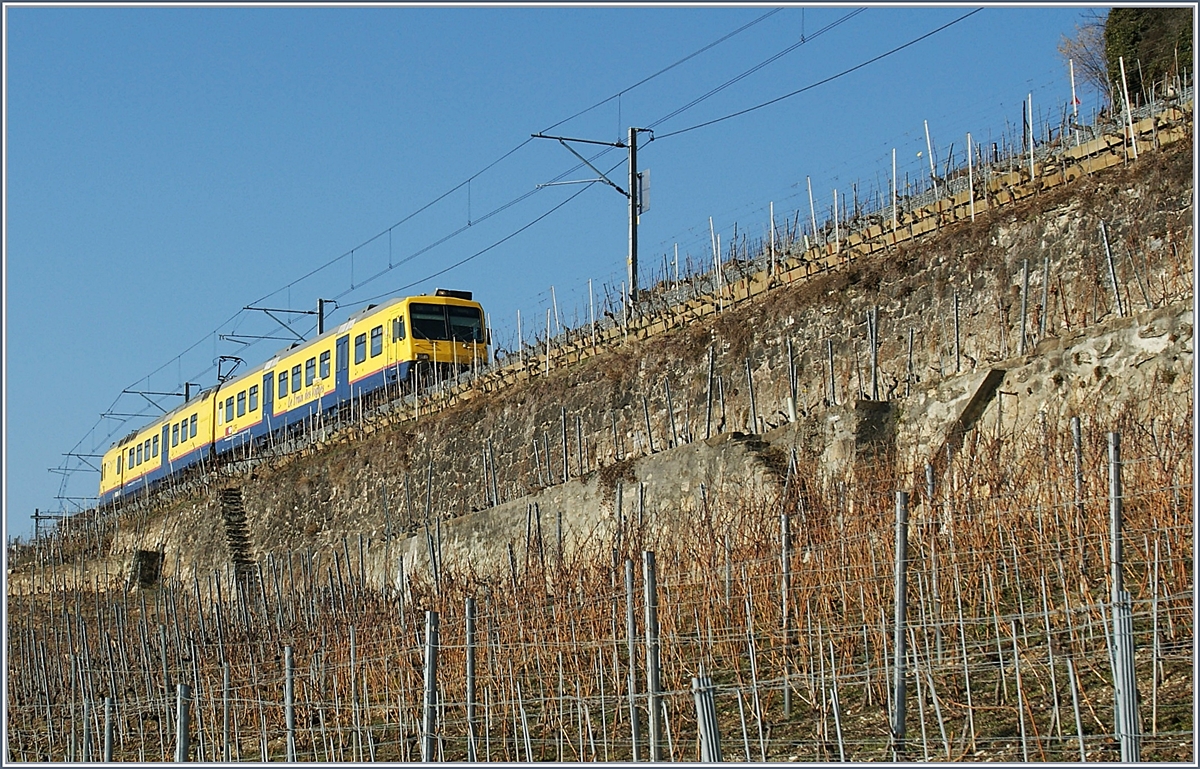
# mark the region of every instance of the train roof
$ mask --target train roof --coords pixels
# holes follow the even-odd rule
[[[263,363],[262,370],[273,365],[280,358],[291,353],[298,348],[314,344],[329,337],[346,332],[357,322],[369,314],[386,309],[410,300],[451,299],[466,301],[474,303],[471,292],[444,289],[438,288],[435,294],[425,294],[397,297],[385,301],[379,304],[371,304],[349,315],[344,321],[320,335],[307,340],[293,342],[288,346],[279,350]]]

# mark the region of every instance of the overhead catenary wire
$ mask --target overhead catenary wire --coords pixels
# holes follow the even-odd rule
[[[402,291],[439,276],[488,252],[523,232],[547,217],[573,200],[584,192],[592,184],[588,184],[565,199],[512,232],[495,241],[484,248],[438,271],[393,290],[367,300],[368,301],[391,295],[397,291]]]
[[[827,25],[808,37],[802,35],[800,40],[786,47],[718,86],[649,124],[652,136],[650,141],[654,140],[652,128],[694,107],[797,49],[801,46],[848,21],[866,10],[865,8],[859,8],[845,15]],[[615,148],[609,147],[595,154],[592,160],[601,157]],[[623,91],[592,107],[597,106],[621,95]],[[543,133],[556,127],[567,121],[562,121],[542,131]],[[762,20],[772,14],[767,14],[751,24]],[[576,170],[581,166],[575,166],[572,171]],[[666,71],[669,67],[656,74]],[[585,110],[577,114],[584,114]]]
[[[775,8],[737,29],[691,53],[609,97],[598,102],[542,130],[542,133],[558,127],[594,109],[622,96],[632,90],[669,71],[702,53],[754,26],[782,10],[782,8]]]
[[[712,89],[683,106],[652,122],[649,127],[653,127],[679,115],[781,58],[867,10],[866,8],[859,8],[843,16],[827,25],[808,37],[802,36],[800,40],[790,45],[720,85]]]
[[[656,135],[651,141],[667,138],[710,126],[766,107],[816,88],[845,76],[904,50],[980,12],[983,8],[977,8],[935,29],[890,50],[835,74],[788,93],[759,104],[710,120],[692,126],[667,133]]]

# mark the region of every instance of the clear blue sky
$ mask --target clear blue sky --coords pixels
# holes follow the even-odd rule
[[[512,346],[518,309],[527,335],[544,325],[552,285],[564,324],[586,319],[589,277],[598,296],[623,281],[627,246],[626,201],[607,185],[553,186],[506,206],[547,181],[594,177],[555,141],[526,139],[536,131],[614,142],[631,126],[654,126],[656,139],[640,138],[639,165],[651,170],[651,209],[640,219],[644,284],[678,243],[681,260],[710,261],[708,217],[726,244],[737,230],[762,237],[773,201],[778,219],[808,213],[807,176],[821,211],[857,181],[862,197],[887,184],[895,146],[902,178],[926,176],[925,120],[940,162],[953,150],[961,160],[966,133],[989,143],[1021,123],[1023,101],[1030,92],[1039,118],[1057,126],[1071,95],[1067,67],[1055,47],[1089,11],[1088,7],[991,7],[876,63],[765,108],[697,130],[668,135],[804,88],[918,38],[978,7],[785,7],[721,41],[772,11],[772,6],[713,8],[413,8],[23,7],[5,6],[5,321],[4,496],[8,537],[29,534],[33,509],[62,509],[56,496],[94,496],[99,474],[84,469],[64,477],[48,468],[84,468],[64,453],[97,454],[160,411],[126,388],[173,393],[187,381],[213,385],[218,355],[241,355],[251,366],[266,359],[283,341],[238,345],[220,334],[285,334],[261,313],[239,312],[245,304],[310,310],[319,296],[338,300],[335,322],[373,298],[449,287],[472,290],[490,313],[497,340]],[[577,193],[577,197],[509,239],[437,278],[429,276],[508,237]],[[674,117],[662,119],[801,41],[805,42]],[[623,186],[623,155],[613,150],[595,162]],[[1089,118],[1098,97],[1079,81],[1082,110]],[[99,416],[106,411],[147,415],[127,422]],[[154,397],[168,410],[181,399]]]

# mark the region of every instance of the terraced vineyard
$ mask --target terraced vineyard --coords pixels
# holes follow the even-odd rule
[[[633,507],[619,538],[589,543],[562,559],[549,522],[535,521],[505,569],[481,574],[468,563],[441,563],[435,573],[408,574],[399,593],[366,584],[350,548],[322,573],[303,551],[265,561],[259,579],[236,584],[215,578],[121,591],[66,591],[48,583],[10,602],[9,759],[17,761],[100,758],[108,728],[114,760],[169,761],[177,747],[177,685],[190,686],[188,755],[194,759],[334,761],[418,759],[428,711],[432,750],[446,760],[629,760],[635,748],[630,714],[638,717],[637,757],[648,757],[646,599],[656,601],[662,758],[699,759],[693,676],[711,676],[722,755],[726,760],[887,760],[895,749],[914,760],[1114,760],[1112,607],[1110,599],[1110,475],[1105,428],[1120,430],[1123,582],[1130,594],[1143,760],[1185,760],[1194,752],[1191,413],[1083,426],[1077,454],[1069,423],[993,438],[976,433],[908,504],[905,739],[894,743],[888,705],[895,685],[895,481],[864,467],[851,477],[830,480],[800,458],[782,500],[717,498],[688,537],[655,541]],[[438,613],[435,706],[426,712],[427,611]],[[645,594],[644,551],[654,552],[656,595]],[[468,599],[474,604],[470,635],[465,624]]]

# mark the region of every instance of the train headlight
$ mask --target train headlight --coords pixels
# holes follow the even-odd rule
[[[429,361],[431,356],[427,353],[418,353],[416,356],[416,360],[421,361]]]

